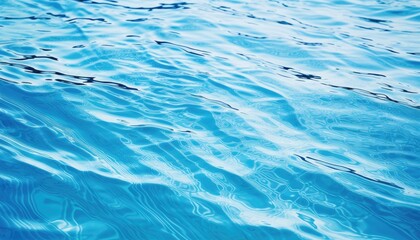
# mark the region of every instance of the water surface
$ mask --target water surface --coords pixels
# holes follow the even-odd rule
[[[255,1],[214,0],[194,2],[115,0],[0,0],[0,239],[419,239],[420,233],[420,111],[420,5],[418,1],[359,0]]]

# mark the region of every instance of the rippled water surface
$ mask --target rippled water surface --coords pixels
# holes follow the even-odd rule
[[[0,0],[0,239],[328,239],[420,239],[420,5],[420,1],[362,0],[283,0],[214,0],[189,2],[124,0]]]

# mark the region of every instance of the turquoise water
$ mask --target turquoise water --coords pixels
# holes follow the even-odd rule
[[[420,2],[377,0],[238,1],[216,0],[185,2],[125,0],[0,0],[0,239],[337,239],[420,239],[420,39]]]

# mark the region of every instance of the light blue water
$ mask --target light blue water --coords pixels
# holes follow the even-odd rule
[[[0,0],[0,239],[330,239],[420,239],[420,5],[419,1],[358,0],[256,1],[199,0],[191,2],[119,0]]]

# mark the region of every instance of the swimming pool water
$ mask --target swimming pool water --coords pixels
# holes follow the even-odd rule
[[[420,239],[420,233],[420,80],[420,1],[358,0],[260,0],[198,0],[189,2],[124,0],[0,0],[0,239]]]

